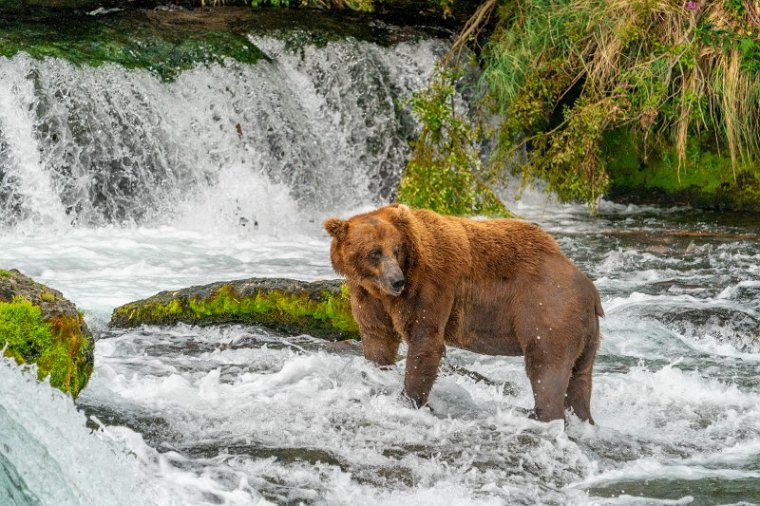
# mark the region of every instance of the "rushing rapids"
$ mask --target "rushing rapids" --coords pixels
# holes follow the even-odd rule
[[[0,503],[20,505],[155,504],[748,504],[760,498],[760,334],[760,224],[758,218],[733,219],[681,209],[661,210],[601,203],[599,218],[589,218],[582,207],[546,204],[542,195],[529,195],[512,208],[549,229],[569,256],[597,282],[607,316],[602,322],[603,341],[595,370],[592,403],[597,425],[534,422],[526,416],[533,403],[521,360],[449,350],[430,398],[432,410],[413,410],[399,398],[405,361],[393,370],[379,370],[361,358],[358,344],[329,344],[309,336],[289,338],[251,327],[108,329],[105,324],[113,307],[160,290],[257,275],[309,280],[334,277],[320,220],[331,214],[347,215],[388,199],[403,164],[412,125],[398,103],[428,77],[444,42],[427,38],[385,46],[351,40],[293,50],[274,37],[251,35],[251,40],[271,58],[252,65],[230,62],[197,67],[166,83],[147,72],[109,65],[93,68],[56,59],[0,58],[0,268],[14,267],[58,289],[82,308],[97,338],[95,372],[76,404],[8,361],[0,361]]]

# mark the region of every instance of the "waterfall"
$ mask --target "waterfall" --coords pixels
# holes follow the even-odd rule
[[[16,60],[12,65],[0,65],[0,198],[3,222],[12,222],[33,217],[34,221],[46,223],[56,222],[62,218],[62,201],[54,194],[51,173],[44,164],[40,154],[41,149],[35,134],[35,123],[34,110],[37,100],[32,80],[27,77],[32,72],[30,60]]]
[[[223,64],[199,65],[166,83],[148,71],[107,64],[97,67],[79,66],[55,57],[38,61],[22,53],[10,58],[0,57],[0,227],[43,226],[101,226],[115,224],[192,224],[196,226],[281,226],[283,216],[350,209],[391,199],[407,155],[415,124],[403,100],[426,82],[446,42],[430,38],[384,46],[351,38],[293,49],[273,36],[249,36],[269,57],[252,66],[227,59]]]

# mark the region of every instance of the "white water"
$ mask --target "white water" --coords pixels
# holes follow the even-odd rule
[[[0,59],[0,86],[14,93],[1,117],[0,157],[5,195],[0,240],[0,267],[20,270],[60,290],[83,310],[97,337],[94,375],[77,404],[33,381],[8,361],[0,362],[0,504],[411,504],[743,504],[760,502],[760,347],[758,343],[760,246],[754,241],[713,238],[667,238],[666,230],[758,231],[758,221],[734,227],[694,213],[602,204],[602,217],[592,221],[581,207],[548,205],[534,195],[513,206],[553,232],[567,253],[597,281],[608,316],[601,322],[604,339],[595,370],[592,406],[597,425],[531,422],[527,414],[533,403],[521,360],[449,350],[430,398],[434,411],[410,409],[400,398],[404,364],[383,372],[362,359],[357,345],[327,343],[305,336],[290,338],[253,328],[151,328],[112,332],[105,325],[114,306],[166,289],[250,276],[283,276],[309,280],[332,277],[327,238],[318,225],[330,212],[345,215],[377,203],[379,179],[362,180],[382,158],[398,164],[402,144],[370,154],[368,130],[355,123],[358,111],[339,105],[368,86],[336,61],[407,61],[405,71],[378,74],[397,83],[417,80],[432,67],[434,44],[406,45],[382,51],[370,44],[353,53],[343,46],[309,54],[310,67],[272,41],[257,42],[279,59],[263,68],[214,67],[194,69],[172,84],[161,84],[146,73],[115,68],[77,68],[56,60]],[[283,104],[251,98],[285,85],[300,91],[278,95]],[[264,146],[262,116],[276,115],[269,125],[286,125]],[[398,123],[389,120],[376,139],[401,138]],[[343,84],[339,95],[318,90],[322,81]],[[245,141],[234,130],[241,118],[260,118],[243,128]],[[652,231],[654,238],[618,235],[631,229]],[[47,177],[48,184],[20,184],[31,175]],[[77,128],[77,115],[86,116],[89,134]],[[36,80],[37,94],[29,95],[25,79]],[[21,112],[36,110],[36,121]]]
[[[80,67],[59,59],[36,61],[22,54],[0,62],[0,225],[50,226],[71,223],[96,227],[114,223],[167,223],[208,229],[249,227],[271,232],[300,225],[296,210],[339,210],[381,201],[398,180],[414,125],[399,103],[424,83],[444,45],[441,41],[402,42],[388,49],[359,41],[331,42],[324,48],[305,47],[301,52],[287,52],[276,39],[257,37],[253,40],[274,58],[253,66],[234,63],[197,68],[181,74],[174,83],[165,84],[147,71],[128,70],[112,64],[96,68]]]

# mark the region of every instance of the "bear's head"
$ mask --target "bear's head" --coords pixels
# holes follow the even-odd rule
[[[406,206],[394,204],[344,220],[337,218],[329,218],[324,223],[325,228],[332,238],[331,249],[331,261],[336,272],[359,284],[371,293],[378,295],[400,296],[407,282],[405,271],[409,266],[413,251],[413,247],[406,229],[409,225],[410,211]]]

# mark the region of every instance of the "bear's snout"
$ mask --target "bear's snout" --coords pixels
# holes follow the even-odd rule
[[[386,293],[392,296],[397,296],[401,294],[406,282],[405,277],[395,258],[387,257],[381,263],[381,273],[378,280],[380,288]]]

